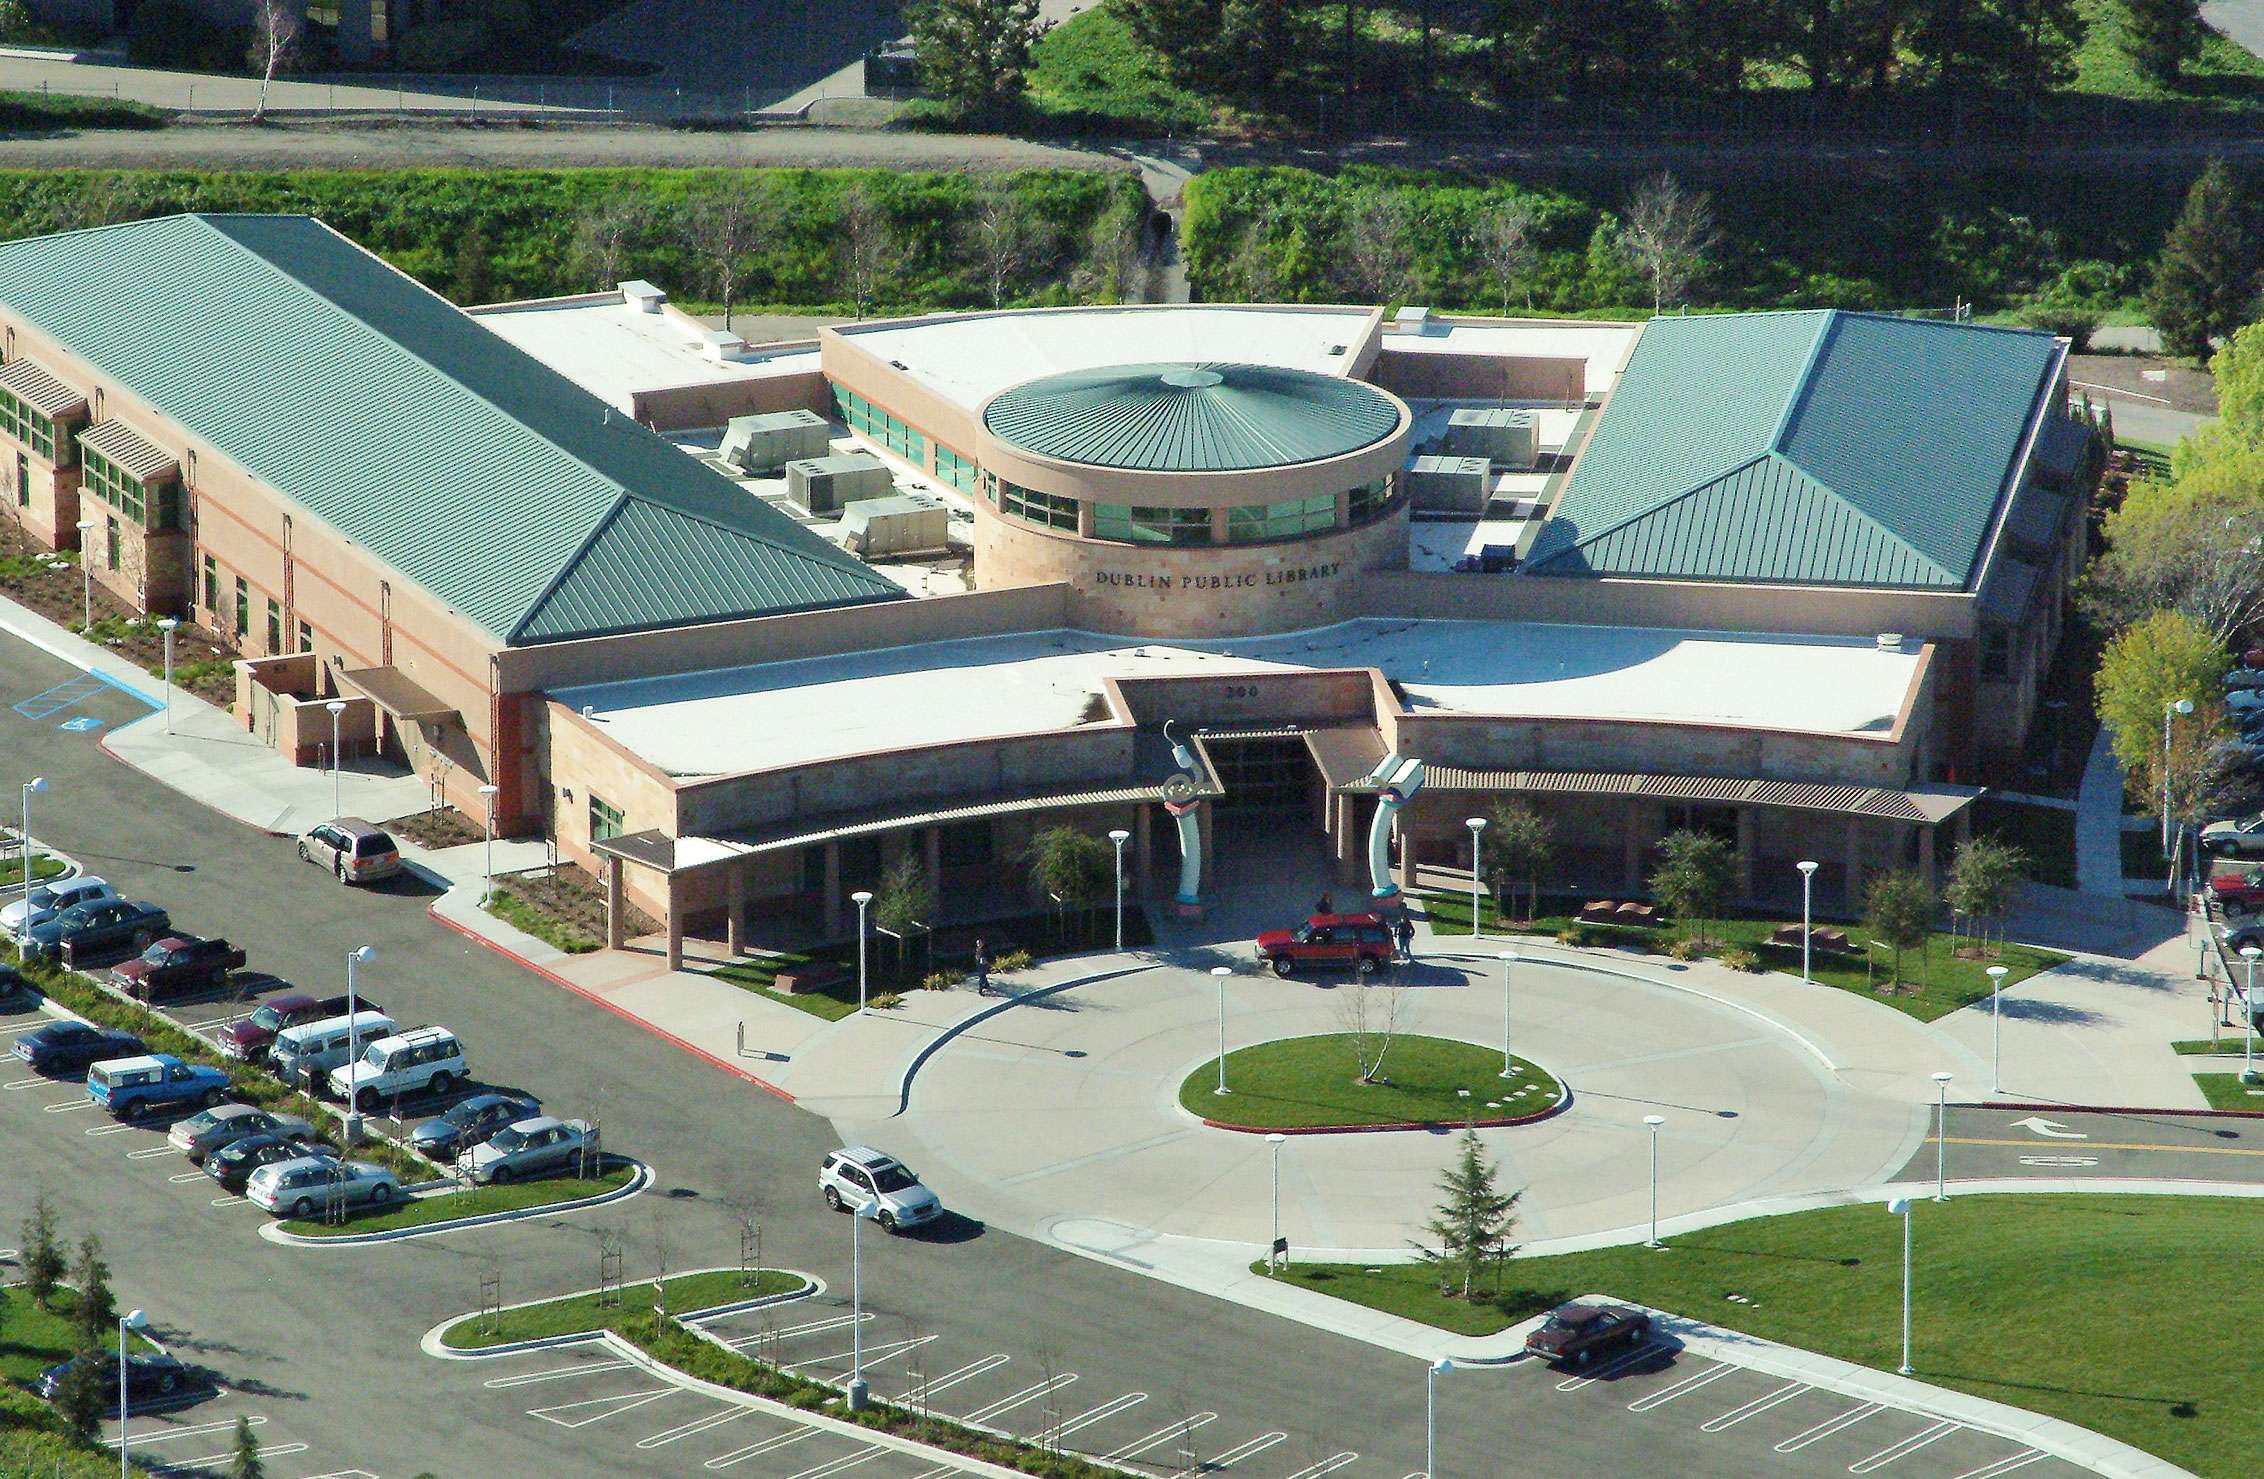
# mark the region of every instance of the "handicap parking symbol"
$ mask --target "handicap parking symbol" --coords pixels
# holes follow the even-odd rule
[[[104,720],[90,716],[79,716],[68,720],[59,725],[59,729],[70,732],[87,732],[102,727]]]

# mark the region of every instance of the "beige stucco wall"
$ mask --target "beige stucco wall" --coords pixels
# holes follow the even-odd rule
[[[1974,627],[1974,600],[1969,594],[1654,580],[1396,571],[1373,573],[1360,582],[1357,614],[1374,616],[1517,620],[1734,631],[1779,631],[1818,635],[1873,636],[1890,632],[1927,640],[1971,635]]]

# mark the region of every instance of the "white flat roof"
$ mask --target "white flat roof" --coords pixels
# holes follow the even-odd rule
[[[1364,619],[1305,632],[1220,642],[1144,642],[1065,629],[948,641],[559,690],[551,696],[573,709],[590,708],[599,727],[627,749],[674,776],[695,777],[781,768],[874,752],[1074,728],[1105,678],[1376,667],[1400,684],[1411,710],[1715,724],[1834,734],[1887,734],[1909,695],[1920,665],[1918,643],[1890,653],[1868,640],[1511,622]]]
[[[1448,321],[1432,319],[1421,333],[1384,331],[1382,348],[1401,353],[1491,354],[1584,359],[1587,364],[1587,392],[1595,397],[1611,390],[1640,331],[1641,324],[1574,320],[1498,319]]]
[[[898,362],[909,375],[971,410],[1000,391],[1047,375],[1118,365],[1166,362],[1235,362],[1300,369],[1342,376],[1359,349],[1369,315],[1366,310],[1213,306],[1061,309],[956,315],[921,322],[841,327],[836,331],[885,362]]]
[[[631,410],[633,393],[665,388],[817,371],[820,362],[813,345],[772,352],[756,346],[746,361],[717,363],[706,357],[699,339],[679,321],[664,315],[643,313],[625,303],[618,292],[519,305],[502,305],[471,310],[476,321],[593,394],[624,411]]]

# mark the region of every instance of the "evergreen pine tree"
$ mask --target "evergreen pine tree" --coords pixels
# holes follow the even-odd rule
[[[265,1479],[265,1470],[260,1455],[260,1447],[248,1417],[240,1415],[235,1429],[233,1458],[228,1471],[228,1479]]]
[[[906,23],[914,40],[922,82],[929,91],[977,117],[997,116],[1022,101],[1032,46],[1040,33],[1037,0],[919,0],[906,8]]]
[[[2198,57],[2206,32],[2199,0],[2123,0],[2126,16],[2124,48],[2142,76],[2164,86],[2175,86],[2180,80],[2184,67]]]
[[[55,1406],[66,1433],[81,1442],[91,1444],[97,1434],[102,1417],[117,1400],[115,1366],[93,1346],[81,1351],[71,1360],[56,1391]]]
[[[25,1286],[35,1303],[44,1308],[51,1307],[53,1295],[65,1271],[65,1257],[57,1236],[52,1206],[42,1189],[36,1195],[32,1210],[22,1223],[19,1259]]]
[[[71,1282],[77,1291],[78,1299],[74,1321],[86,1345],[98,1348],[114,1335],[118,1316],[114,1296],[108,1284],[110,1268],[101,1255],[101,1244],[96,1236],[89,1234],[81,1240],[71,1271]]]
[[[2231,175],[2221,159],[2212,159],[2189,191],[2178,218],[2167,236],[2149,296],[2149,312],[2170,354],[2198,358],[2207,357],[2214,339],[2228,336],[2247,321],[2255,304],[2258,269],[2256,252]]]
[[[1470,1299],[1480,1270],[1509,1257],[1516,1247],[1509,1241],[1521,1192],[1501,1193],[1496,1182],[1496,1167],[1487,1160],[1475,1131],[1467,1129],[1460,1142],[1457,1163],[1442,1174],[1439,1185],[1445,1197],[1423,1229],[1433,1245],[1413,1244],[1418,1256],[1439,1270],[1442,1292]]]

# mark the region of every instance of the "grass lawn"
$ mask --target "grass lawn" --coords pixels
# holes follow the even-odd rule
[[[75,1290],[57,1288],[52,1309],[41,1308],[21,1286],[8,1288],[4,1327],[0,1325],[0,1378],[12,1382],[30,1382],[42,1369],[74,1356],[82,1344],[73,1318],[78,1302]],[[145,1337],[136,1336],[136,1350],[155,1350],[156,1346]],[[108,1350],[115,1351],[115,1327],[105,1339]]]
[[[546,912],[535,908],[505,888],[496,888],[486,906],[488,912],[516,928],[570,954],[588,953],[600,947],[600,940],[568,925]]]
[[[50,855],[36,854],[32,863],[32,876],[35,882],[42,881],[62,873],[67,865]],[[12,887],[20,881],[23,872],[21,855],[10,855],[0,860],[0,887]]]
[[[1325,1034],[1262,1044],[1228,1053],[1226,1067],[1230,1096],[1216,1095],[1217,1059],[1190,1073],[1180,1088],[1180,1104],[1194,1115],[1271,1128],[1416,1123],[1455,1125],[1474,1117],[1496,1117],[1544,1108],[1554,1103],[1561,1091],[1555,1078],[1521,1058],[1514,1059],[1518,1077],[1512,1082],[1502,1081],[1500,1049],[1425,1036],[1401,1036],[1389,1044],[1380,1084],[1362,1084],[1358,1078],[1350,1034]]]
[[[2071,809],[2045,807],[1984,796],[1974,802],[1971,811],[1974,833],[2020,848],[2029,860],[2023,874],[2035,882],[2069,889],[2076,887],[2076,813]]]
[[[0,92],[0,130],[72,129],[156,129],[165,127],[172,116],[165,111],[135,102],[98,97],[14,90]]]
[[[614,1307],[599,1307],[597,1293],[584,1293],[499,1312],[492,1327],[483,1326],[483,1316],[474,1314],[453,1323],[442,1335],[443,1344],[458,1350],[482,1349],[518,1341],[618,1328],[625,1321],[641,1317],[649,1321],[653,1304],[651,1280],[626,1282]],[[743,1276],[735,1270],[678,1275],[665,1280],[665,1306],[671,1315],[707,1309],[740,1301],[790,1293],[805,1286],[801,1276],[776,1270],[754,1269]]]
[[[598,1176],[587,1179],[564,1176],[483,1187],[397,1202],[383,1211],[352,1215],[334,1226],[315,1219],[289,1219],[282,1224],[291,1233],[309,1237],[333,1237],[427,1226],[459,1219],[539,1207],[595,1196],[627,1185],[637,1172],[634,1165],[616,1163]]]
[[[2196,1318],[2221,1300],[2224,1250],[2255,1245],[2255,1207],[2236,1199],[2069,1196],[1956,1196],[1948,1204],[1916,1203],[1913,1365],[1922,1380],[2084,1425],[2207,1476],[2254,1472],[2255,1403],[2233,1374],[2256,1369],[2255,1334],[2237,1319]],[[1669,1253],[1633,1246],[1510,1262],[1503,1295],[1476,1307],[1438,1295],[1435,1275],[1423,1267],[1293,1266],[1288,1275],[1315,1289],[1463,1333],[1490,1333],[1574,1295],[1603,1293],[1889,1371],[1899,1362],[1901,1222],[1868,1204],[1746,1221],[1672,1239]],[[2133,1340],[2133,1331],[2178,1329],[2175,1341]]]
[[[2067,961],[2067,955],[2008,942],[2000,955],[1985,959],[1962,959],[1952,956],[1949,933],[1937,930],[1931,952],[1905,951],[1903,989],[1890,997],[1882,991],[1892,974],[1892,953],[1876,947],[1867,961],[1860,948],[1847,955],[1813,954],[1810,978],[1818,983],[1868,996],[1928,1022],[1990,996],[1986,967],[2000,963],[2008,968],[2007,987]],[[1749,914],[1708,924],[1709,954],[1719,954],[1724,947],[1751,950],[1766,968],[1798,975],[1801,950],[1770,943],[1775,928],[1788,921],[1778,915]],[[1662,950],[1681,933],[1671,927],[1580,925],[1590,943],[1600,946],[1622,945],[1641,953]],[[1469,900],[1465,894],[1429,894],[1424,899],[1435,932],[1443,936],[1469,934]],[[1536,920],[1511,926],[1516,932],[1552,936],[1574,924],[1568,914],[1546,913]],[[1504,929],[1490,898],[1482,900],[1489,933]],[[1860,947],[1868,937],[1851,927],[1850,944]],[[1544,910],[1557,902],[1543,894]]]
[[[1212,102],[1164,77],[1154,53],[1135,42],[1127,25],[1104,5],[1095,5],[1054,26],[1032,49],[1028,77],[1031,109],[1054,122],[1074,127],[1183,133],[1208,127],[1218,111]]]
[[[711,972],[710,976],[827,1020],[841,1020],[857,1010],[856,964],[853,949],[847,952],[835,949],[806,952],[780,952],[774,955],[735,962]],[[776,975],[824,959],[845,965],[849,974],[844,981],[826,990],[789,995],[773,988]],[[881,985],[876,976],[868,981],[868,989],[874,993],[898,990],[894,984]]]
[[[2253,112],[2264,99],[2264,60],[2213,28],[2208,31],[2199,56],[2185,67],[2178,86],[2170,89],[2140,75],[2126,48],[2127,10],[2111,0],[2076,0],[2075,9],[2085,23],[2084,41],[2073,57],[2075,73],[2069,92],[2144,102],[2173,101],[2215,110]]]
[[[2259,1066],[2259,1083],[2243,1085],[2238,1072],[2195,1074],[2195,1080],[2212,1108],[2224,1110],[2264,1111],[2264,1067]],[[2259,1064],[2264,1066],[2264,1053],[2259,1055]]]

